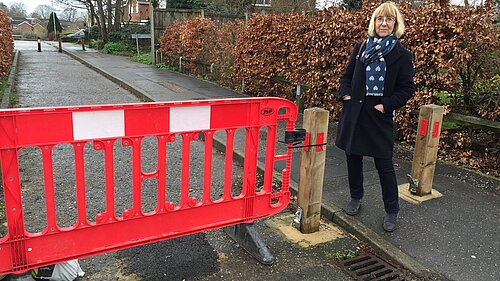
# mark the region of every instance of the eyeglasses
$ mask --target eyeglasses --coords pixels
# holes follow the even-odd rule
[[[385,21],[387,24],[391,24],[395,23],[395,18],[393,17],[387,17],[379,16],[376,18],[376,22],[379,24],[381,24]]]

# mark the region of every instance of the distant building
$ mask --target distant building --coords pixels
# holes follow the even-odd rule
[[[41,24],[42,22],[40,19],[36,18],[29,18],[31,24],[34,26],[37,24]]]
[[[27,21],[27,19],[22,17],[13,17],[9,18],[11,19],[11,24],[13,29],[17,28],[17,25],[25,21]]]
[[[47,34],[47,29],[40,24],[41,23],[35,23],[37,24],[33,25],[33,31],[36,35],[38,37],[42,38],[46,38]]]
[[[20,22],[22,23],[17,24],[16,29],[17,30],[20,32],[25,33],[34,31],[33,30],[33,26],[29,23],[26,21]]]
[[[122,7],[123,15],[122,22],[149,22],[149,8],[150,0],[126,0]]]

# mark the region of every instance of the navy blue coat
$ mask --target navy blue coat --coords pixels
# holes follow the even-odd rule
[[[383,97],[366,96],[366,77],[364,64],[356,58],[362,43],[356,43],[344,73],[340,80],[339,100],[344,104],[341,111],[335,144],[347,154],[369,156],[380,158],[392,158],[394,142],[393,137],[393,110],[404,106],[412,96],[415,90],[413,79],[414,71],[411,53],[398,41],[394,47],[385,57],[387,67]],[[385,113],[382,113],[374,108],[375,104],[383,104]],[[351,100],[343,101],[344,95],[351,95]]]

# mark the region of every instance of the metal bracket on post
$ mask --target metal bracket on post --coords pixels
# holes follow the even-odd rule
[[[419,182],[418,179],[413,179],[413,177],[409,174],[408,173],[407,178],[409,182],[409,192],[413,194],[417,194],[418,186]]]
[[[285,140],[284,142],[288,144],[288,143],[292,143],[293,144],[302,142],[306,139],[306,135],[307,133],[305,129],[296,129],[293,131],[286,131],[285,134]]]
[[[240,224],[224,228],[224,231],[234,240],[246,251],[261,263],[265,265],[272,265],[274,262],[274,258],[270,251],[260,237],[254,226],[254,222],[249,224]]]
[[[308,152],[310,147],[316,147],[316,151],[322,151],[325,149],[322,147],[328,144],[324,142],[324,138],[325,134],[322,132],[317,134],[317,144],[310,144],[310,133],[303,129],[296,129],[293,131],[285,131],[285,141],[278,141],[282,143],[292,144],[291,148],[302,148]],[[297,145],[301,143],[302,141],[304,145]]]

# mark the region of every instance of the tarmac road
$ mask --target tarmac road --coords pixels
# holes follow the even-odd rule
[[[263,220],[255,225],[276,259],[273,266],[263,266],[243,250],[221,230],[215,230],[96,256],[80,260],[80,264],[86,275],[78,280],[123,280],[127,281],[142,280],[353,280],[336,264],[333,254],[343,249],[355,250],[360,243],[348,234],[339,239],[310,248],[303,248],[290,242],[276,229],[268,226]],[[36,42],[15,41],[15,46],[20,52],[16,88],[20,107],[59,106],[93,104],[138,103],[139,99],[75,60],[51,47],[44,45],[41,53],[36,52]],[[44,228],[43,172],[40,162],[41,154],[36,147],[20,151],[20,157],[24,212],[30,219],[26,221],[27,229],[34,232]],[[67,164],[72,158],[70,145],[55,147],[54,156],[55,185],[58,203],[65,208],[57,211],[59,225],[69,226],[76,220],[73,188],[75,180],[73,167]],[[88,143],[85,150],[86,163],[92,163],[93,168],[85,171],[90,196],[88,218],[104,210],[102,169],[103,165],[102,157]],[[116,207],[119,211],[130,206],[130,182],[126,176],[130,171],[130,150],[117,144],[115,148],[116,158]],[[154,139],[146,139],[143,144],[143,170],[149,171],[155,168],[156,143]],[[200,193],[201,185],[197,184],[203,172],[203,166],[192,164],[190,177],[195,195]],[[144,198],[150,198],[143,205],[143,209],[153,208],[155,200],[154,182],[148,182],[143,188]],[[203,143],[199,141],[192,144],[191,162],[196,163],[203,158]],[[168,161],[180,162],[180,141],[175,141],[167,151],[172,152]],[[179,184],[180,169],[174,168],[169,171],[167,182],[171,182],[173,187]],[[224,155],[214,152],[214,171],[223,170]],[[233,164],[233,177],[236,182],[242,172],[241,165]],[[222,175],[214,176],[214,186],[222,186]],[[12,277],[7,279],[18,280],[23,277]],[[169,198],[175,202],[179,198]]]

